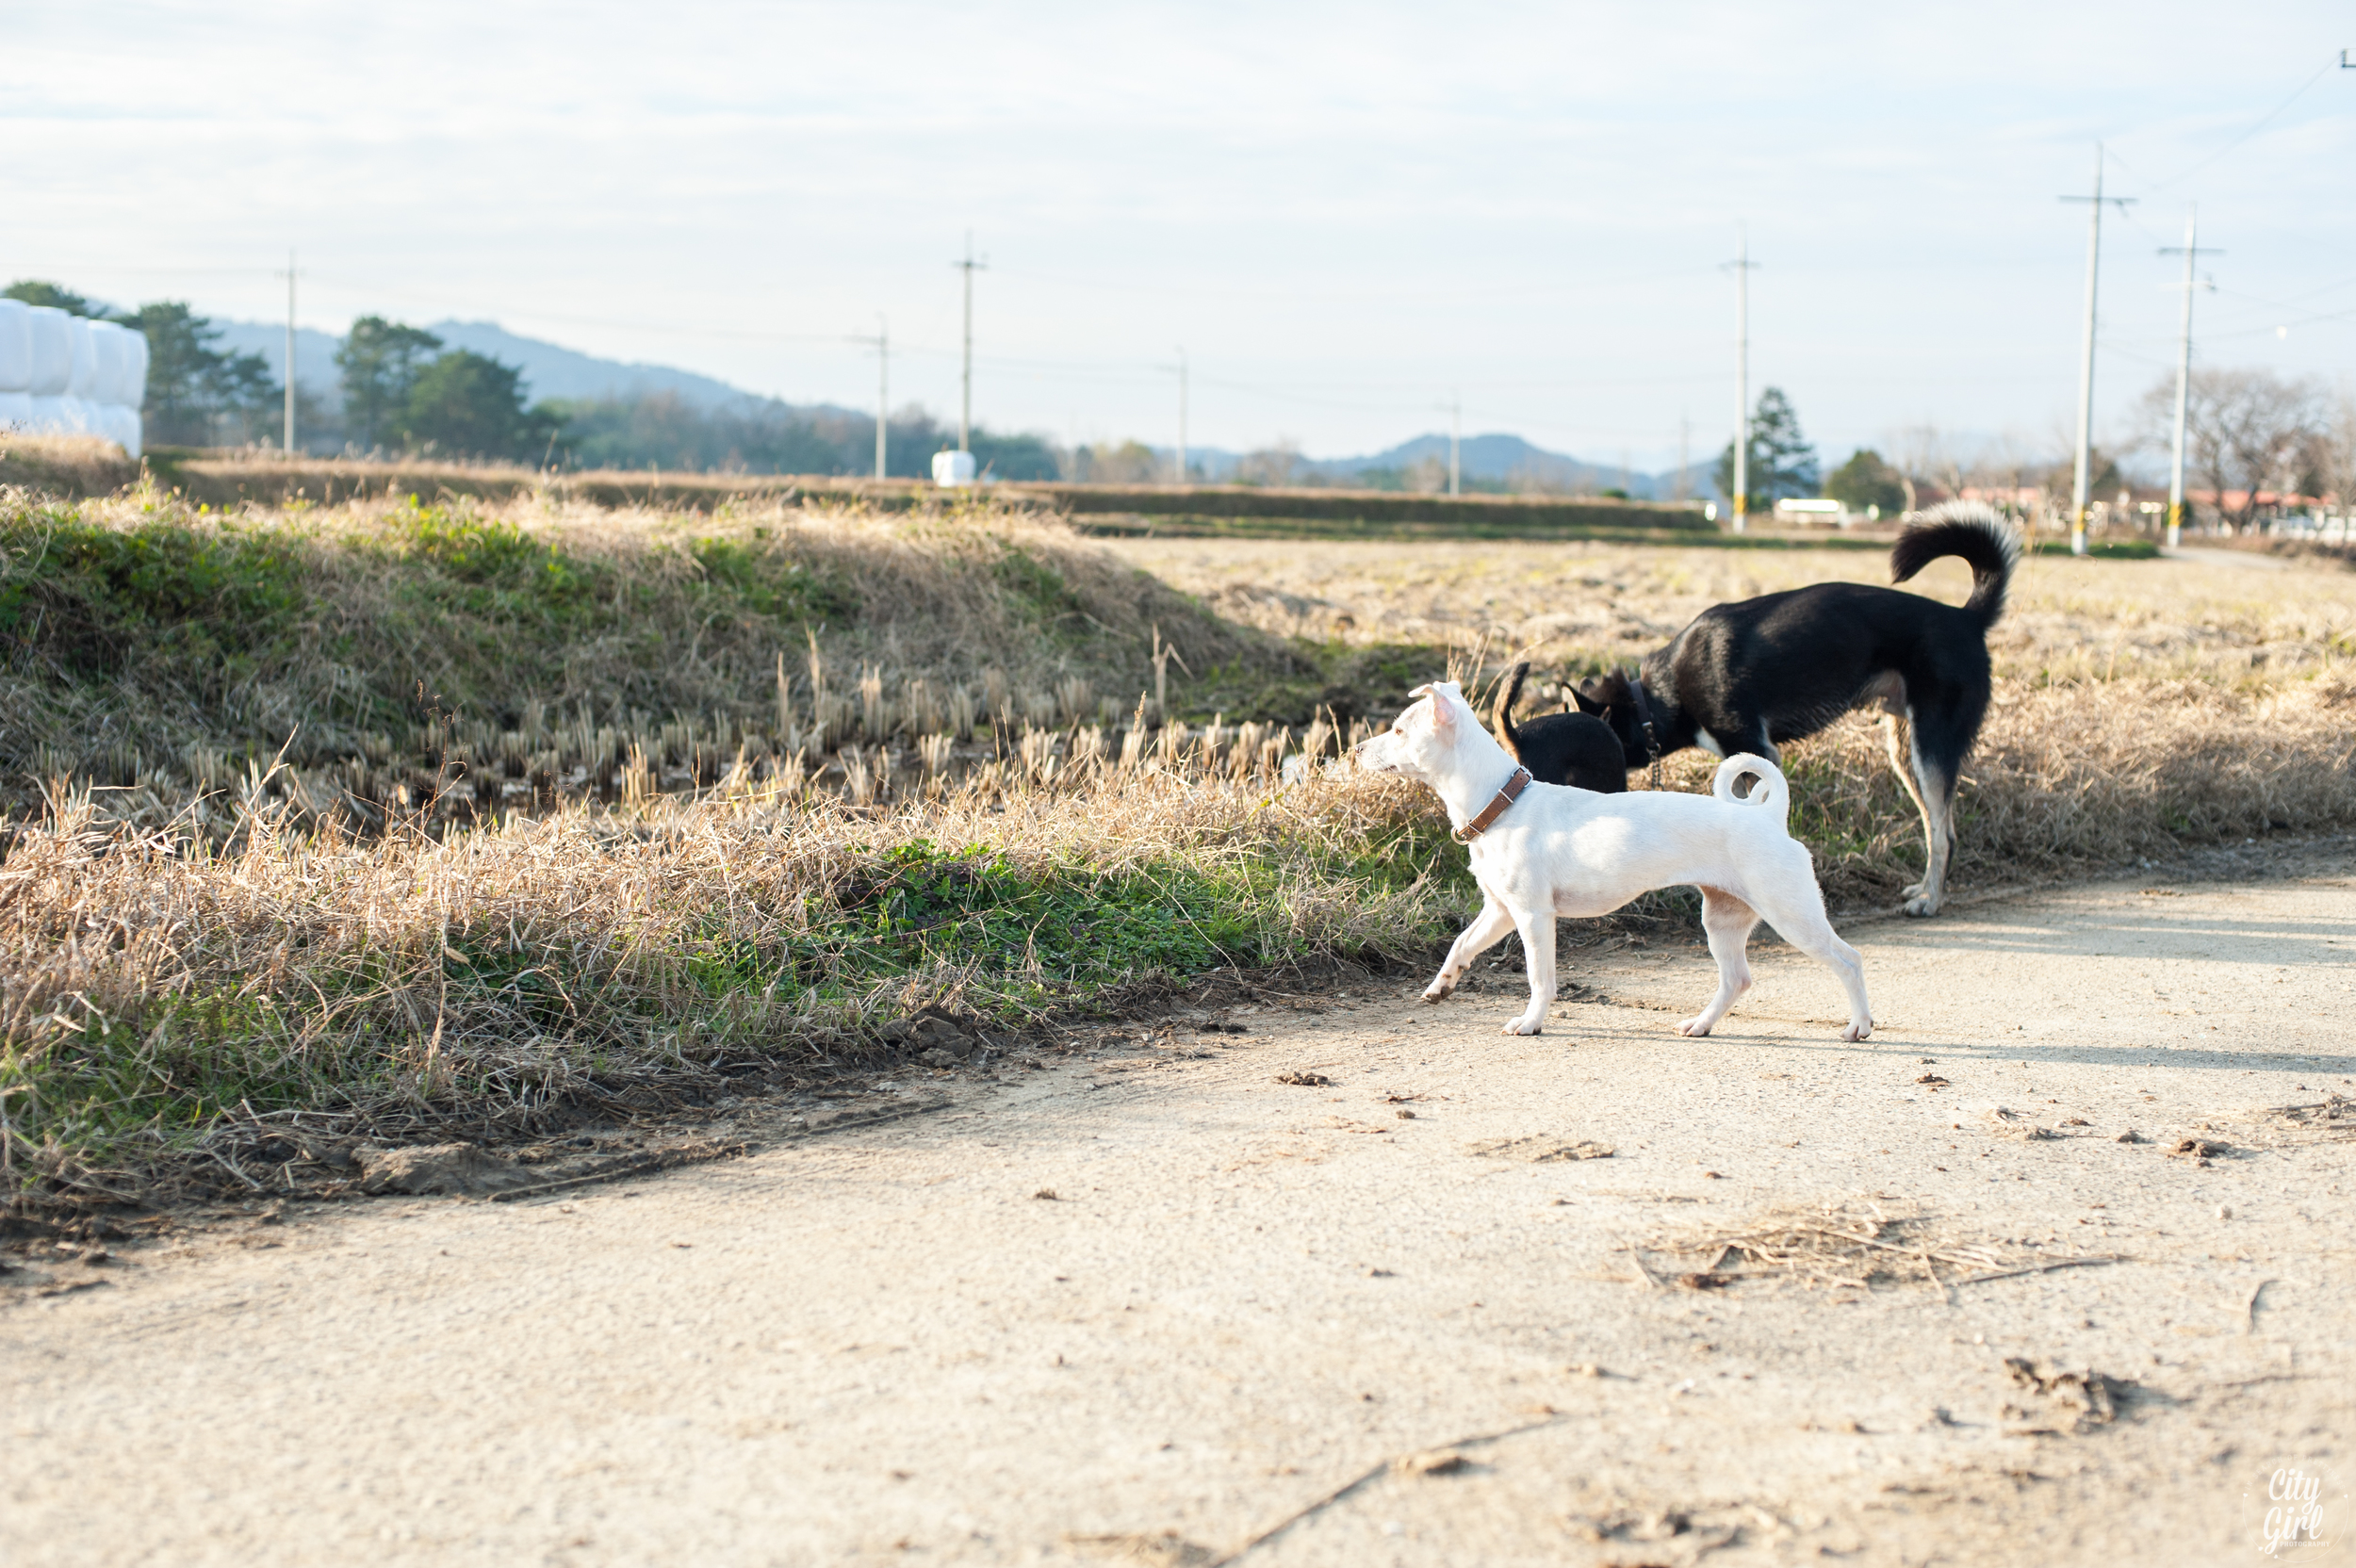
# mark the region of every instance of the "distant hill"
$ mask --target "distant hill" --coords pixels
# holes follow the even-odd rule
[[[831,404],[785,405],[707,376],[668,367],[610,360],[513,333],[492,322],[450,320],[426,326],[448,346],[484,354],[521,368],[530,400],[633,400],[663,393],[712,414],[779,413],[869,417],[862,413]],[[1637,498],[1661,498],[1676,493],[1675,473],[1628,473],[1541,448],[1517,435],[1491,432],[1463,438],[1460,462],[1466,482],[1567,492],[1592,492],[1624,485]],[[1300,461],[1299,471],[1330,483],[1398,483],[1404,472],[1428,459],[1445,466],[1448,445],[1446,433],[1425,433],[1366,456]],[[320,402],[332,408],[340,404],[334,356],[342,339],[314,329],[299,329],[296,335],[297,379]],[[217,319],[222,349],[261,355],[274,377],[284,376],[284,324]],[[1247,455],[1219,448],[1189,448],[1189,465],[1213,482],[1231,479]],[[1706,467],[1694,466],[1683,489],[1691,497],[1711,493]],[[1168,446],[1152,449],[1167,461],[1172,455]]]
[[[1515,434],[1487,433],[1462,438],[1459,464],[1466,484],[1481,482],[1577,493],[1624,486],[1636,498],[1666,498],[1677,491],[1676,471],[1623,473],[1617,466],[1596,465],[1541,448]],[[1394,482],[1427,459],[1446,467],[1449,443],[1445,433],[1429,433],[1367,455],[1328,459],[1299,459],[1299,471],[1333,484]],[[1218,448],[1189,448],[1189,466],[1213,483],[1231,480],[1247,454]],[[1711,491],[1708,471],[1698,464],[1689,468],[1684,495],[1706,498]],[[1172,455],[1168,446],[1151,449],[1166,460]]]
[[[1492,433],[1463,437],[1458,459],[1464,481],[1491,482],[1572,491],[1624,487],[1636,498],[1663,498],[1675,490],[1675,471],[1653,474],[1590,463],[1536,446],[1518,435]],[[1321,461],[1309,465],[1320,472],[1339,478],[1359,472],[1406,469],[1430,459],[1444,466],[1448,458],[1448,437],[1444,433],[1427,433],[1371,455]],[[1707,494],[1707,482],[1701,468],[1690,469],[1686,494]]]
[[[520,368],[531,400],[629,400],[666,392],[701,408],[736,410],[765,404],[770,400],[707,376],[665,367],[608,360],[510,332],[494,323],[444,320],[425,326],[450,348],[468,350]],[[298,382],[324,393],[329,403],[336,402],[335,354],[341,337],[300,327],[295,336]],[[220,348],[262,355],[275,377],[284,378],[285,325],[215,318],[221,330]]]

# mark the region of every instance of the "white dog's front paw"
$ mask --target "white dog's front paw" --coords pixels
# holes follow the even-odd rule
[[[1851,1023],[1843,1030],[1841,1037],[1846,1041],[1854,1043],[1869,1037],[1873,1032],[1873,1022],[1870,1017]]]
[[[1681,1035],[1696,1037],[1709,1036],[1714,1026],[1714,1021],[1705,1016],[1697,1016],[1679,1022],[1676,1027]]]
[[[1513,1036],[1535,1036],[1543,1033],[1543,1014],[1527,1014],[1517,1017],[1503,1027],[1503,1033]]]
[[[1454,983],[1442,979],[1435,979],[1421,994],[1421,1000],[1428,1004],[1434,1004],[1445,999],[1452,993],[1455,988]]]
[[[1927,896],[1912,896],[1902,906],[1905,915],[1919,918],[1937,915],[1941,902],[1939,898]],[[1917,890],[1907,890],[1911,893]]]

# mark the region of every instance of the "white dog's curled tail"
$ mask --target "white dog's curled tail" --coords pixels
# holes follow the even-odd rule
[[[1740,753],[1726,759],[1718,767],[1711,782],[1711,793],[1716,799],[1747,806],[1773,807],[1778,825],[1788,833],[1789,792],[1785,777],[1776,765],[1755,754]],[[1748,774],[1754,779],[1747,796],[1738,798],[1733,792],[1736,781]]]

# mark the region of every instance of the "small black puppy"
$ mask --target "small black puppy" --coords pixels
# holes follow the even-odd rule
[[[1811,735],[1868,702],[1880,705],[1890,761],[1923,816],[1927,874],[1905,891],[1906,914],[1929,916],[1939,908],[1955,838],[1953,805],[1961,768],[1977,737],[1991,694],[1986,635],[2001,614],[2021,546],[2010,525],[1985,504],[1950,501],[1903,531],[1891,552],[1892,582],[1906,582],[1932,561],[1954,555],[1972,566],[1974,589],[1960,608],[1890,588],[1832,582],[1710,608],[1632,671],[1584,681],[1575,694],[1580,710],[1609,723],[1632,766],[1695,743],[1720,757],[1747,751],[1779,761],[1777,743]],[[1895,724],[1906,719],[1911,745],[1901,749]]]
[[[1530,665],[1527,661],[1516,663],[1499,690],[1492,711],[1491,729],[1500,743],[1540,782],[1607,793],[1626,792],[1627,758],[1621,743],[1602,719],[1576,710],[1532,717],[1516,726],[1512,714]]]

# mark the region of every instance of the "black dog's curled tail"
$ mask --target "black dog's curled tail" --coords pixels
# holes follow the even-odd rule
[[[1513,722],[1512,714],[1531,663],[1524,660],[1513,666],[1505,681],[1499,685],[1491,718],[1491,729],[1499,742],[1518,762],[1521,759],[1519,734]]]
[[[1983,632],[1994,624],[2003,612],[2010,577],[2021,554],[2020,539],[2012,525],[1987,504],[1973,501],[1950,501],[1934,508],[1903,531],[1891,552],[1892,582],[1906,582],[1932,561],[1950,556],[1963,559],[1973,572],[1974,588],[1963,608],[1977,618]]]

